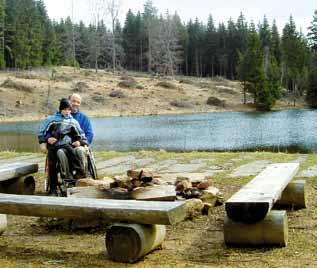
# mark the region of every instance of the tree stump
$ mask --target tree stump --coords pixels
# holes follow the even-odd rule
[[[111,259],[118,262],[132,263],[135,262],[142,257],[155,249],[161,245],[164,240],[166,232],[166,228],[165,225],[152,225],[130,224],[116,224],[111,226],[110,230],[106,234],[106,245],[107,251]]]
[[[224,229],[224,240],[227,245],[248,246],[264,246],[268,245],[283,246],[287,246],[288,236],[288,229],[287,216],[286,211],[279,211],[273,210],[262,220],[258,222],[249,224],[238,222],[233,221],[227,217],[225,218]]]
[[[0,235],[1,235],[6,231],[7,227],[7,215],[3,214],[0,214]]]
[[[306,208],[307,201],[306,188],[306,181],[304,180],[296,180],[289,183],[283,192],[281,198],[276,202],[276,206],[278,207],[282,206],[283,207],[287,206],[298,209],[305,208]]]

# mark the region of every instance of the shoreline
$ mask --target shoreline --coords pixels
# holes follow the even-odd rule
[[[130,117],[152,116],[187,115],[216,113],[235,112],[245,112],[266,113],[261,111],[258,111],[252,107],[248,106],[242,109],[234,108],[236,107],[230,108],[220,108],[210,109],[206,111],[192,111],[184,110],[174,111],[176,110],[170,111],[165,110],[155,113],[146,113],[128,112],[124,113],[116,112],[96,112],[94,111],[88,112],[84,109],[80,110],[92,119],[105,118]],[[9,118],[7,117],[0,117],[0,123],[12,123],[27,122],[31,122],[42,121],[50,115],[46,115],[42,116],[37,114],[38,115],[13,116]],[[274,112],[286,110],[291,110],[312,109],[306,105],[300,105],[295,107],[293,106],[278,106],[273,108],[270,112]]]

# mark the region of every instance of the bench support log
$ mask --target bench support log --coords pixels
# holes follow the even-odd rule
[[[289,183],[283,192],[281,198],[276,202],[276,206],[278,207],[282,206],[282,207],[286,206],[298,209],[305,208],[306,208],[307,201],[306,188],[306,181],[304,180],[297,180]]]
[[[122,262],[131,263],[135,262],[139,259],[160,246],[163,242],[165,237],[166,231],[166,227],[163,225],[152,225],[130,224],[116,224],[111,226],[110,230],[107,232],[105,242],[106,240],[106,245],[107,251],[111,259],[118,262]]]
[[[224,229],[224,240],[227,245],[244,246],[264,246],[268,245],[281,246],[286,246],[288,239],[288,229],[287,216],[286,211],[278,211],[272,210],[263,220],[256,223],[248,224],[233,221],[227,217],[225,218]]]
[[[28,176],[26,177],[22,177],[1,182],[0,185],[0,192],[10,194],[32,195],[34,194],[35,188],[35,180],[33,176]]]
[[[7,227],[7,215],[3,214],[0,214],[0,235],[1,235],[6,231]]]

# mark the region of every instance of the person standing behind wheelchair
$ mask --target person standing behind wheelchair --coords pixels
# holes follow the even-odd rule
[[[87,146],[87,140],[79,124],[71,115],[71,104],[70,100],[64,98],[60,100],[59,111],[52,116],[46,119],[41,125],[39,129],[38,138],[40,144],[45,143],[47,144],[48,154],[49,188],[50,189],[49,194],[56,195],[58,181],[56,165],[57,163],[57,152],[61,149],[65,152],[69,160],[69,164],[71,165],[71,169],[76,171],[76,174],[79,174],[79,177],[86,177],[84,163],[75,152],[75,148],[82,146]],[[67,179],[73,179],[72,177]]]
[[[73,93],[69,98],[71,102],[72,106],[71,109],[71,114],[75,120],[77,120],[87,139],[88,143],[88,144],[92,144],[94,136],[94,135],[90,119],[83,113],[79,110],[81,103],[82,98],[81,97],[79,94],[75,93]]]
[[[75,93],[73,93],[69,98],[71,102],[71,114],[74,119],[79,123],[80,127],[83,131],[87,139],[88,145],[92,145],[94,135],[90,119],[83,113],[79,110],[81,103],[82,98],[79,94]],[[89,151],[87,146],[80,146],[75,149],[75,152],[80,159],[84,162],[85,167],[87,167],[87,154],[89,154]],[[61,164],[66,166],[64,168],[66,171],[67,167],[67,163],[63,163]]]

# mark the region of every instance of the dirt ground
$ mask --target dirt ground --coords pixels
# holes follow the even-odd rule
[[[58,225],[56,229],[53,224],[45,224],[37,218],[14,216],[8,216],[8,229],[0,239],[0,261],[1,267],[62,267],[149,267],[317,267],[317,206],[316,202],[317,184],[317,177],[306,178],[308,186],[308,208],[295,211],[288,211],[289,240],[287,247],[243,248],[234,248],[225,246],[223,237],[224,205],[211,209],[208,216],[202,216],[167,227],[167,236],[162,248],[154,251],[135,264],[127,264],[115,263],[110,260],[105,249],[105,228],[82,230]],[[274,162],[284,162],[305,159],[301,166],[301,171],[306,170],[317,163],[317,156],[313,154],[253,153],[173,153],[149,152],[147,157],[154,157],[160,161],[166,159],[180,159],[184,162],[199,158],[205,159],[210,158],[218,166],[227,168],[223,173],[216,174],[211,178],[213,185],[219,188],[227,199],[254,176],[238,177],[230,178],[230,174],[238,167],[251,161],[261,160],[265,159]],[[42,190],[44,175],[40,173],[36,176],[37,182],[37,194],[43,194]],[[96,155],[99,162],[110,158],[104,152]],[[131,155],[131,153],[120,153],[120,155]],[[0,156],[4,157],[6,153],[1,153]]]
[[[60,98],[68,96],[74,92],[81,94],[83,98],[82,110],[92,117],[100,116],[147,115],[164,114],[199,113],[221,111],[254,111],[251,95],[247,99],[248,105],[243,105],[243,96],[240,83],[236,81],[230,81],[219,77],[213,78],[177,77],[173,78],[153,76],[142,73],[119,73],[115,74],[101,70],[97,74],[92,70],[81,70],[64,67],[60,67],[53,69],[42,69],[34,71],[14,72],[0,72],[0,121],[38,120],[56,110]],[[291,98],[283,97],[276,105],[276,109],[293,107]],[[216,97],[221,102],[213,105],[207,105],[208,97]],[[303,98],[296,105],[296,107],[306,107]]]

